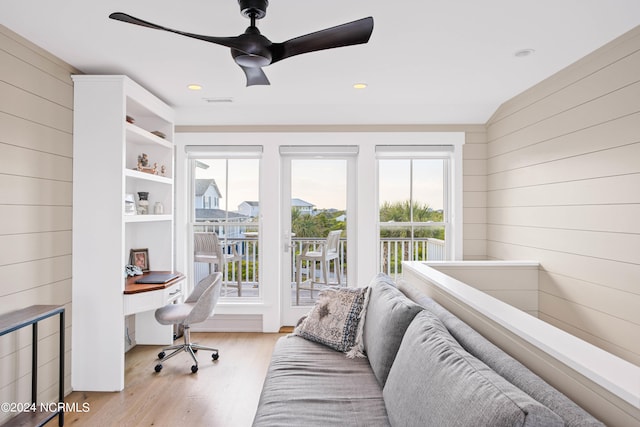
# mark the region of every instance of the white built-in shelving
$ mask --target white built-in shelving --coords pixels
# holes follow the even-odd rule
[[[73,233],[72,386],[74,390],[115,391],[124,389],[124,354],[129,333],[157,328],[151,312],[138,313],[134,300],[123,294],[125,285],[125,265],[129,263],[130,249],[148,249],[151,270],[174,270],[174,260],[174,113],[169,106],[126,76],[92,75],[74,75],[74,138]],[[125,215],[125,196],[133,193],[138,204],[138,192],[149,192],[149,215]],[[138,159],[143,153],[147,155],[150,166],[157,165],[157,175],[138,170]],[[171,326],[166,326],[153,340],[160,338],[159,344],[170,344],[172,335]],[[127,331],[125,317],[135,312],[135,331]],[[163,213],[154,215],[155,203],[163,204]],[[140,318],[150,323],[138,327]]]

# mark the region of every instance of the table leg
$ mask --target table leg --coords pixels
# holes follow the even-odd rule
[[[60,328],[59,355],[59,402],[64,403],[64,374],[65,350],[64,346],[65,340],[65,320],[64,311],[60,311],[60,323],[59,330]],[[64,411],[63,407],[59,408],[58,421],[59,426],[62,427],[64,424]]]
[[[38,335],[38,325],[36,321],[32,326],[32,376],[31,395],[31,399],[32,403],[36,404],[37,394],[37,357]]]

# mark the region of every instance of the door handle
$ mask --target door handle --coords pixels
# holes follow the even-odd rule
[[[291,249],[295,249],[295,245],[291,240],[292,234],[290,230],[285,230],[285,232],[283,236],[284,244],[284,248],[283,246],[284,253],[289,253]]]

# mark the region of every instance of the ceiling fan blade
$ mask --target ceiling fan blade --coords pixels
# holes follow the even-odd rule
[[[245,52],[245,44],[238,40],[238,37],[221,37],[207,36],[184,32],[155,24],[132,16],[121,12],[116,12],[109,15],[109,18],[127,23],[133,24],[149,28],[171,32],[188,37],[197,39],[220,45],[239,50],[240,51]]]
[[[276,43],[272,44],[271,49],[273,57],[271,64],[295,55],[322,50],[360,44],[367,43],[373,31],[373,17],[368,17],[362,19],[340,25],[305,35],[280,43]]]
[[[247,82],[246,86],[261,85],[271,85],[267,77],[261,68],[255,67],[248,67],[240,65],[246,76]]]

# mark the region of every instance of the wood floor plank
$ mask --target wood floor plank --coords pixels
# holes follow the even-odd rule
[[[173,426],[180,425],[203,426],[229,426],[238,427],[251,426],[275,341],[285,334],[239,333],[192,333],[192,341],[219,349],[220,359],[212,362],[210,352],[198,351],[199,369],[195,375],[190,372],[192,360],[185,352],[163,363],[163,370],[157,375],[154,371],[160,346],[136,346],[126,354],[125,389],[121,392],[72,392],[66,399],[67,404],[74,404],[78,408],[87,407],[87,412],[74,411],[65,413],[65,426]],[[56,418],[46,425],[52,427],[58,424]]]

